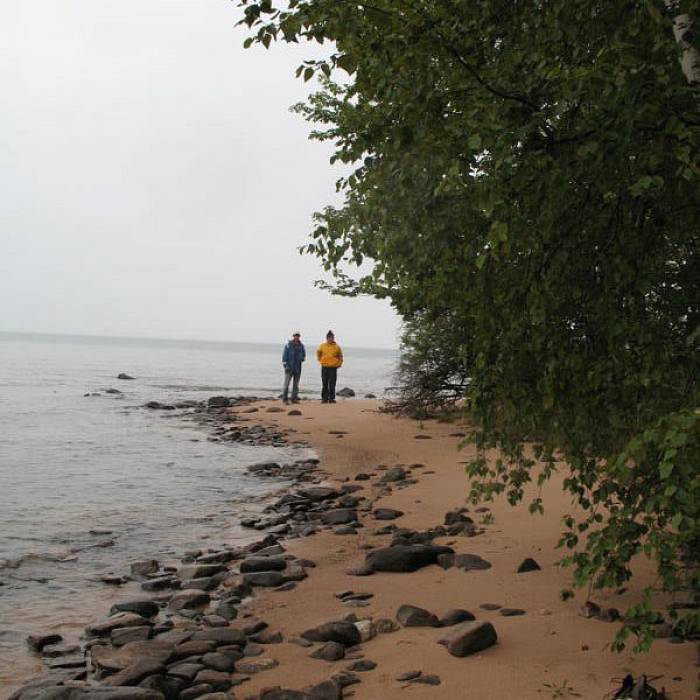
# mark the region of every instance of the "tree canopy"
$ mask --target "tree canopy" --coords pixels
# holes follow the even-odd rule
[[[642,551],[656,559],[662,589],[698,592],[697,563],[700,540],[700,421],[698,377],[700,338],[700,87],[693,71],[696,46],[690,30],[674,34],[674,20],[700,18],[700,1],[650,0],[375,0],[367,3],[348,0],[239,0],[251,42],[332,41],[329,59],[305,62],[297,73],[306,80],[319,75],[322,89],[296,109],[317,126],[313,137],[334,143],[334,158],[353,167],[339,183],[344,204],[318,212],[308,248],[335,277],[334,292],[388,297],[425,347],[427,329],[440,328],[440,347],[460,364],[480,456],[469,466],[473,497],[504,492],[515,504],[530,480],[544,481],[556,469],[566,471],[565,485],[580,506],[563,537],[578,584],[619,585],[631,576],[630,561]],[[639,606],[635,630],[647,642],[649,607]],[[679,631],[699,631],[698,615],[675,620]],[[371,273],[352,278],[352,265],[370,263]],[[500,447],[502,459],[485,459],[487,447]]]

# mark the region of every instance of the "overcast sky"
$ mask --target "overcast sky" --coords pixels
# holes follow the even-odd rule
[[[334,183],[338,173],[328,165],[329,146],[308,141],[309,124],[287,110],[309,89],[294,77],[295,67],[309,55],[309,47],[242,48],[244,30],[234,26],[239,14],[230,0],[0,0],[0,330],[278,342],[298,328],[310,343],[333,327],[341,344],[394,348],[400,323],[387,304],[371,299],[336,299],[312,285],[321,274],[317,260],[297,254],[311,228],[311,213],[337,200]]]

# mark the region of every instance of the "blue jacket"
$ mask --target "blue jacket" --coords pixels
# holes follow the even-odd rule
[[[305,360],[306,354],[303,343],[296,345],[290,340],[285,346],[283,351],[282,360],[284,367],[293,373],[296,374],[301,372],[302,364]]]

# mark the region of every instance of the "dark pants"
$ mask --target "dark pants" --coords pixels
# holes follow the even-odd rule
[[[299,384],[301,370],[297,371],[299,372],[285,371],[285,376],[283,388],[283,400],[288,401],[288,392],[290,381],[292,381],[292,400],[297,402],[298,398]]]
[[[327,401],[335,400],[335,391],[337,376],[337,367],[322,367],[322,400]]]

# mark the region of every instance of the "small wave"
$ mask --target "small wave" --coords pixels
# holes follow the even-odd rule
[[[0,570],[5,569],[17,569],[25,564],[37,561],[56,562],[65,562],[76,561],[78,557],[73,550],[65,553],[54,554],[48,553],[29,553],[13,559],[0,559]]]

